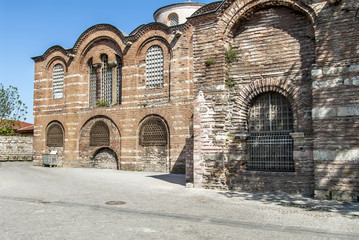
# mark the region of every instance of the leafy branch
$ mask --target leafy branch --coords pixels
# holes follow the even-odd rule
[[[17,124],[18,128],[20,125],[18,121],[22,120],[20,119],[26,120],[25,116],[27,113],[27,107],[20,99],[17,88],[10,85],[7,89],[0,82],[0,135],[11,136],[15,133],[14,128]]]

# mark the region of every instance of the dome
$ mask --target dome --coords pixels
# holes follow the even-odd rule
[[[196,11],[200,8],[206,4],[194,2],[188,1],[190,2],[184,2],[170,5],[162,7],[155,11],[154,16],[154,21],[159,22],[169,26],[173,26],[185,23],[186,22],[188,17],[189,17]]]

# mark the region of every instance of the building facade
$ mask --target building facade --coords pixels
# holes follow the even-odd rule
[[[55,150],[61,165],[77,167],[91,167],[149,171],[186,173],[186,180],[196,187],[260,191],[281,191],[325,198],[359,200],[359,3],[354,0],[226,0],[205,5],[192,2],[180,3],[161,8],[153,14],[156,22],[140,26],[127,36],[111,25],[96,25],[85,31],[69,51],[57,46],[50,48],[41,56],[35,58],[34,114],[35,118],[35,165],[41,165],[43,155]]]

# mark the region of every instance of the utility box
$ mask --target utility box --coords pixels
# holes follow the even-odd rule
[[[57,154],[44,154],[43,157],[43,164],[42,164],[43,166],[56,167],[57,165]]]

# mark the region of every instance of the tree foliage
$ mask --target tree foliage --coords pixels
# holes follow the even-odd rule
[[[17,124],[20,128],[20,125],[18,121],[22,120],[26,120],[25,116],[27,113],[27,107],[20,99],[17,88],[10,85],[7,89],[0,83],[0,135],[11,136],[15,134],[14,128]]]

